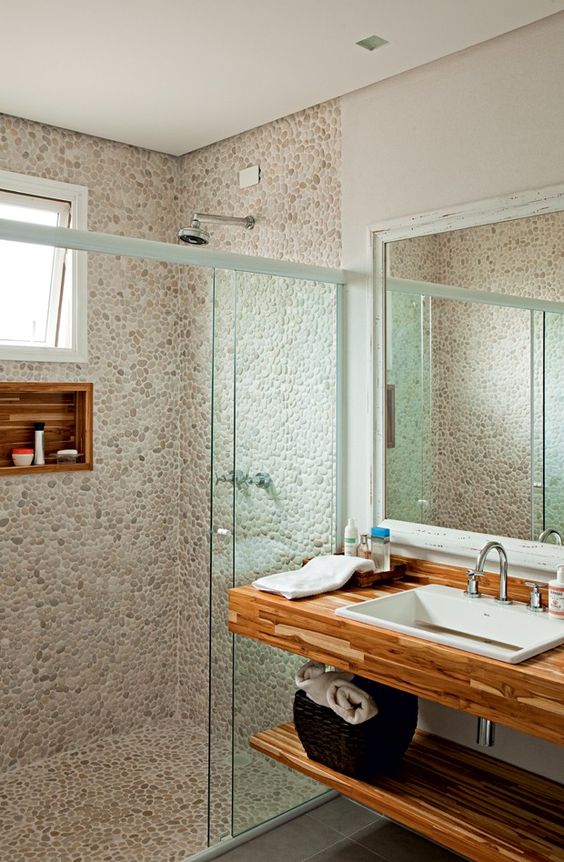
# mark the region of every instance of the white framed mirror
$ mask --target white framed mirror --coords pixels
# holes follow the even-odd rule
[[[0,240],[0,359],[28,361],[85,362],[87,358],[87,263],[85,253],[56,247],[8,240]],[[87,187],[4,171],[0,171],[0,218],[27,225],[87,229]]]
[[[503,538],[518,565],[552,570],[557,561],[564,562],[564,548],[554,545],[564,534],[564,394],[559,375],[564,367],[564,185],[393,221],[374,228],[376,381],[374,501],[375,522],[390,521],[404,545],[468,559],[489,537]]]

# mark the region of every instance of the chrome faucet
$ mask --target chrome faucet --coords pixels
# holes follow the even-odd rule
[[[548,538],[554,534],[555,540],[554,544],[558,545],[562,545],[562,536],[558,530],[551,528],[546,528],[539,536],[538,542],[547,542]]]
[[[506,604],[512,603],[507,596],[508,562],[506,553],[504,548],[499,542],[493,541],[489,541],[481,550],[477,558],[475,569],[468,571],[468,589],[465,594],[470,597],[479,597],[480,594],[477,588],[477,580],[483,573],[485,561],[490,551],[495,550],[498,552],[500,565],[500,579],[499,594],[496,600],[501,603]]]

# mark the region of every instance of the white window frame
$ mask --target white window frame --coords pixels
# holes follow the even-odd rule
[[[71,255],[70,278],[72,340],[71,347],[53,347],[0,344],[0,360],[63,362],[83,363],[88,361],[87,344],[87,253],[83,251],[70,250],[66,253]],[[70,205],[70,228],[82,230],[87,230],[88,188],[83,186],[0,170],[0,191],[25,195],[31,198],[41,198],[64,202]],[[53,280],[61,273],[65,252],[55,251]],[[50,303],[50,327],[56,322],[54,316],[55,303]]]

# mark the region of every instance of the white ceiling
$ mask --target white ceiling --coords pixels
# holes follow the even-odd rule
[[[0,112],[178,155],[450,54],[564,9],[564,0],[93,0],[3,0],[0,6],[2,35],[0,58]],[[390,43],[372,53],[359,48],[355,42],[375,33]]]

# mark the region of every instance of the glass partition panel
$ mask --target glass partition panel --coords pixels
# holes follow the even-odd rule
[[[333,550],[335,544],[337,459],[336,446],[337,335],[337,286],[265,275],[217,272],[215,302],[214,399],[214,560],[225,556],[225,566],[215,566],[214,588],[225,594],[228,584],[247,584],[260,575],[298,568],[305,557]],[[303,660],[243,638],[237,638],[231,670],[228,643],[222,647],[225,674],[233,673],[233,834],[240,833],[322,792],[319,785],[250,750],[248,737],[260,730],[291,719],[295,669]],[[226,628],[225,604],[212,603],[223,619],[218,631]],[[212,725],[225,723],[227,702],[224,695],[222,709]],[[233,532],[217,536],[221,511],[223,529]],[[230,573],[227,557],[234,549],[234,567]]]
[[[216,270],[214,274],[213,319],[212,396],[211,550],[210,687],[210,820],[209,824],[210,844],[230,836],[232,829],[233,756],[233,638],[228,629],[227,601],[229,587],[233,586],[236,486],[233,480],[235,451],[235,344],[236,274],[230,271]]]

